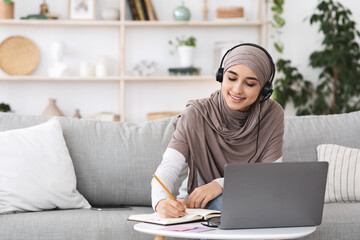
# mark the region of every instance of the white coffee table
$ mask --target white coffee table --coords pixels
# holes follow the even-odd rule
[[[225,230],[218,229],[206,232],[197,233],[184,231],[182,232],[175,231],[159,230],[165,227],[160,225],[145,223],[139,223],[134,225],[134,229],[140,232],[155,235],[169,237],[187,238],[208,239],[291,239],[303,237],[308,235],[312,233],[316,230],[316,227],[298,227],[276,228],[252,229],[247,229]],[[180,224],[176,226],[188,226],[205,227],[199,222],[194,223]]]

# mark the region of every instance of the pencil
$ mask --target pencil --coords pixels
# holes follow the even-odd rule
[[[171,193],[164,185],[154,173],[153,176],[160,184],[169,195],[173,200],[177,200],[176,199]]]

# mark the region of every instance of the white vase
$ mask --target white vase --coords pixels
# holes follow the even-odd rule
[[[178,51],[180,63],[181,68],[182,67],[191,67],[193,66],[193,62],[194,56],[195,47],[189,46],[182,46],[178,47]]]
[[[94,68],[92,64],[92,63],[84,61],[82,62],[80,62],[79,70],[81,78],[82,77],[93,77],[94,75]]]

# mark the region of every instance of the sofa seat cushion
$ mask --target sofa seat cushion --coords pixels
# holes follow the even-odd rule
[[[15,239],[25,239],[50,240],[57,239],[61,240],[68,239],[85,239],[89,240],[96,239],[129,239],[133,240],[138,239],[153,239],[153,236],[143,234],[133,230],[133,225],[137,222],[128,222],[127,217],[132,214],[153,213],[152,208],[146,207],[132,207],[132,210],[112,211],[102,211],[86,209],[66,210],[62,210],[35,212],[31,212],[3,215],[0,216],[0,231],[2,240]]]
[[[359,239],[360,233],[360,203],[329,203],[324,205],[322,224],[318,226],[316,231],[312,234],[307,237],[300,239],[309,240],[327,240],[331,239],[352,240]]]

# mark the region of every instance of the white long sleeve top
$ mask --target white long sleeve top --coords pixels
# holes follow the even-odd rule
[[[156,175],[168,189],[170,192],[174,192],[175,185],[179,178],[180,173],[186,164],[186,160],[183,154],[176,150],[172,148],[167,148],[163,155],[163,158],[155,173]],[[155,207],[160,200],[165,199],[170,197],[167,193],[157,181],[157,180],[153,178],[151,184],[152,189],[151,193],[152,201],[152,206],[155,212]],[[184,199],[188,197],[187,188],[188,176],[182,183],[179,191],[179,195],[175,198],[180,199]],[[213,180],[220,184],[221,188],[224,184],[224,178],[218,178]],[[200,186],[204,184],[198,172],[198,185]],[[280,158],[274,162],[281,162],[283,158]]]

